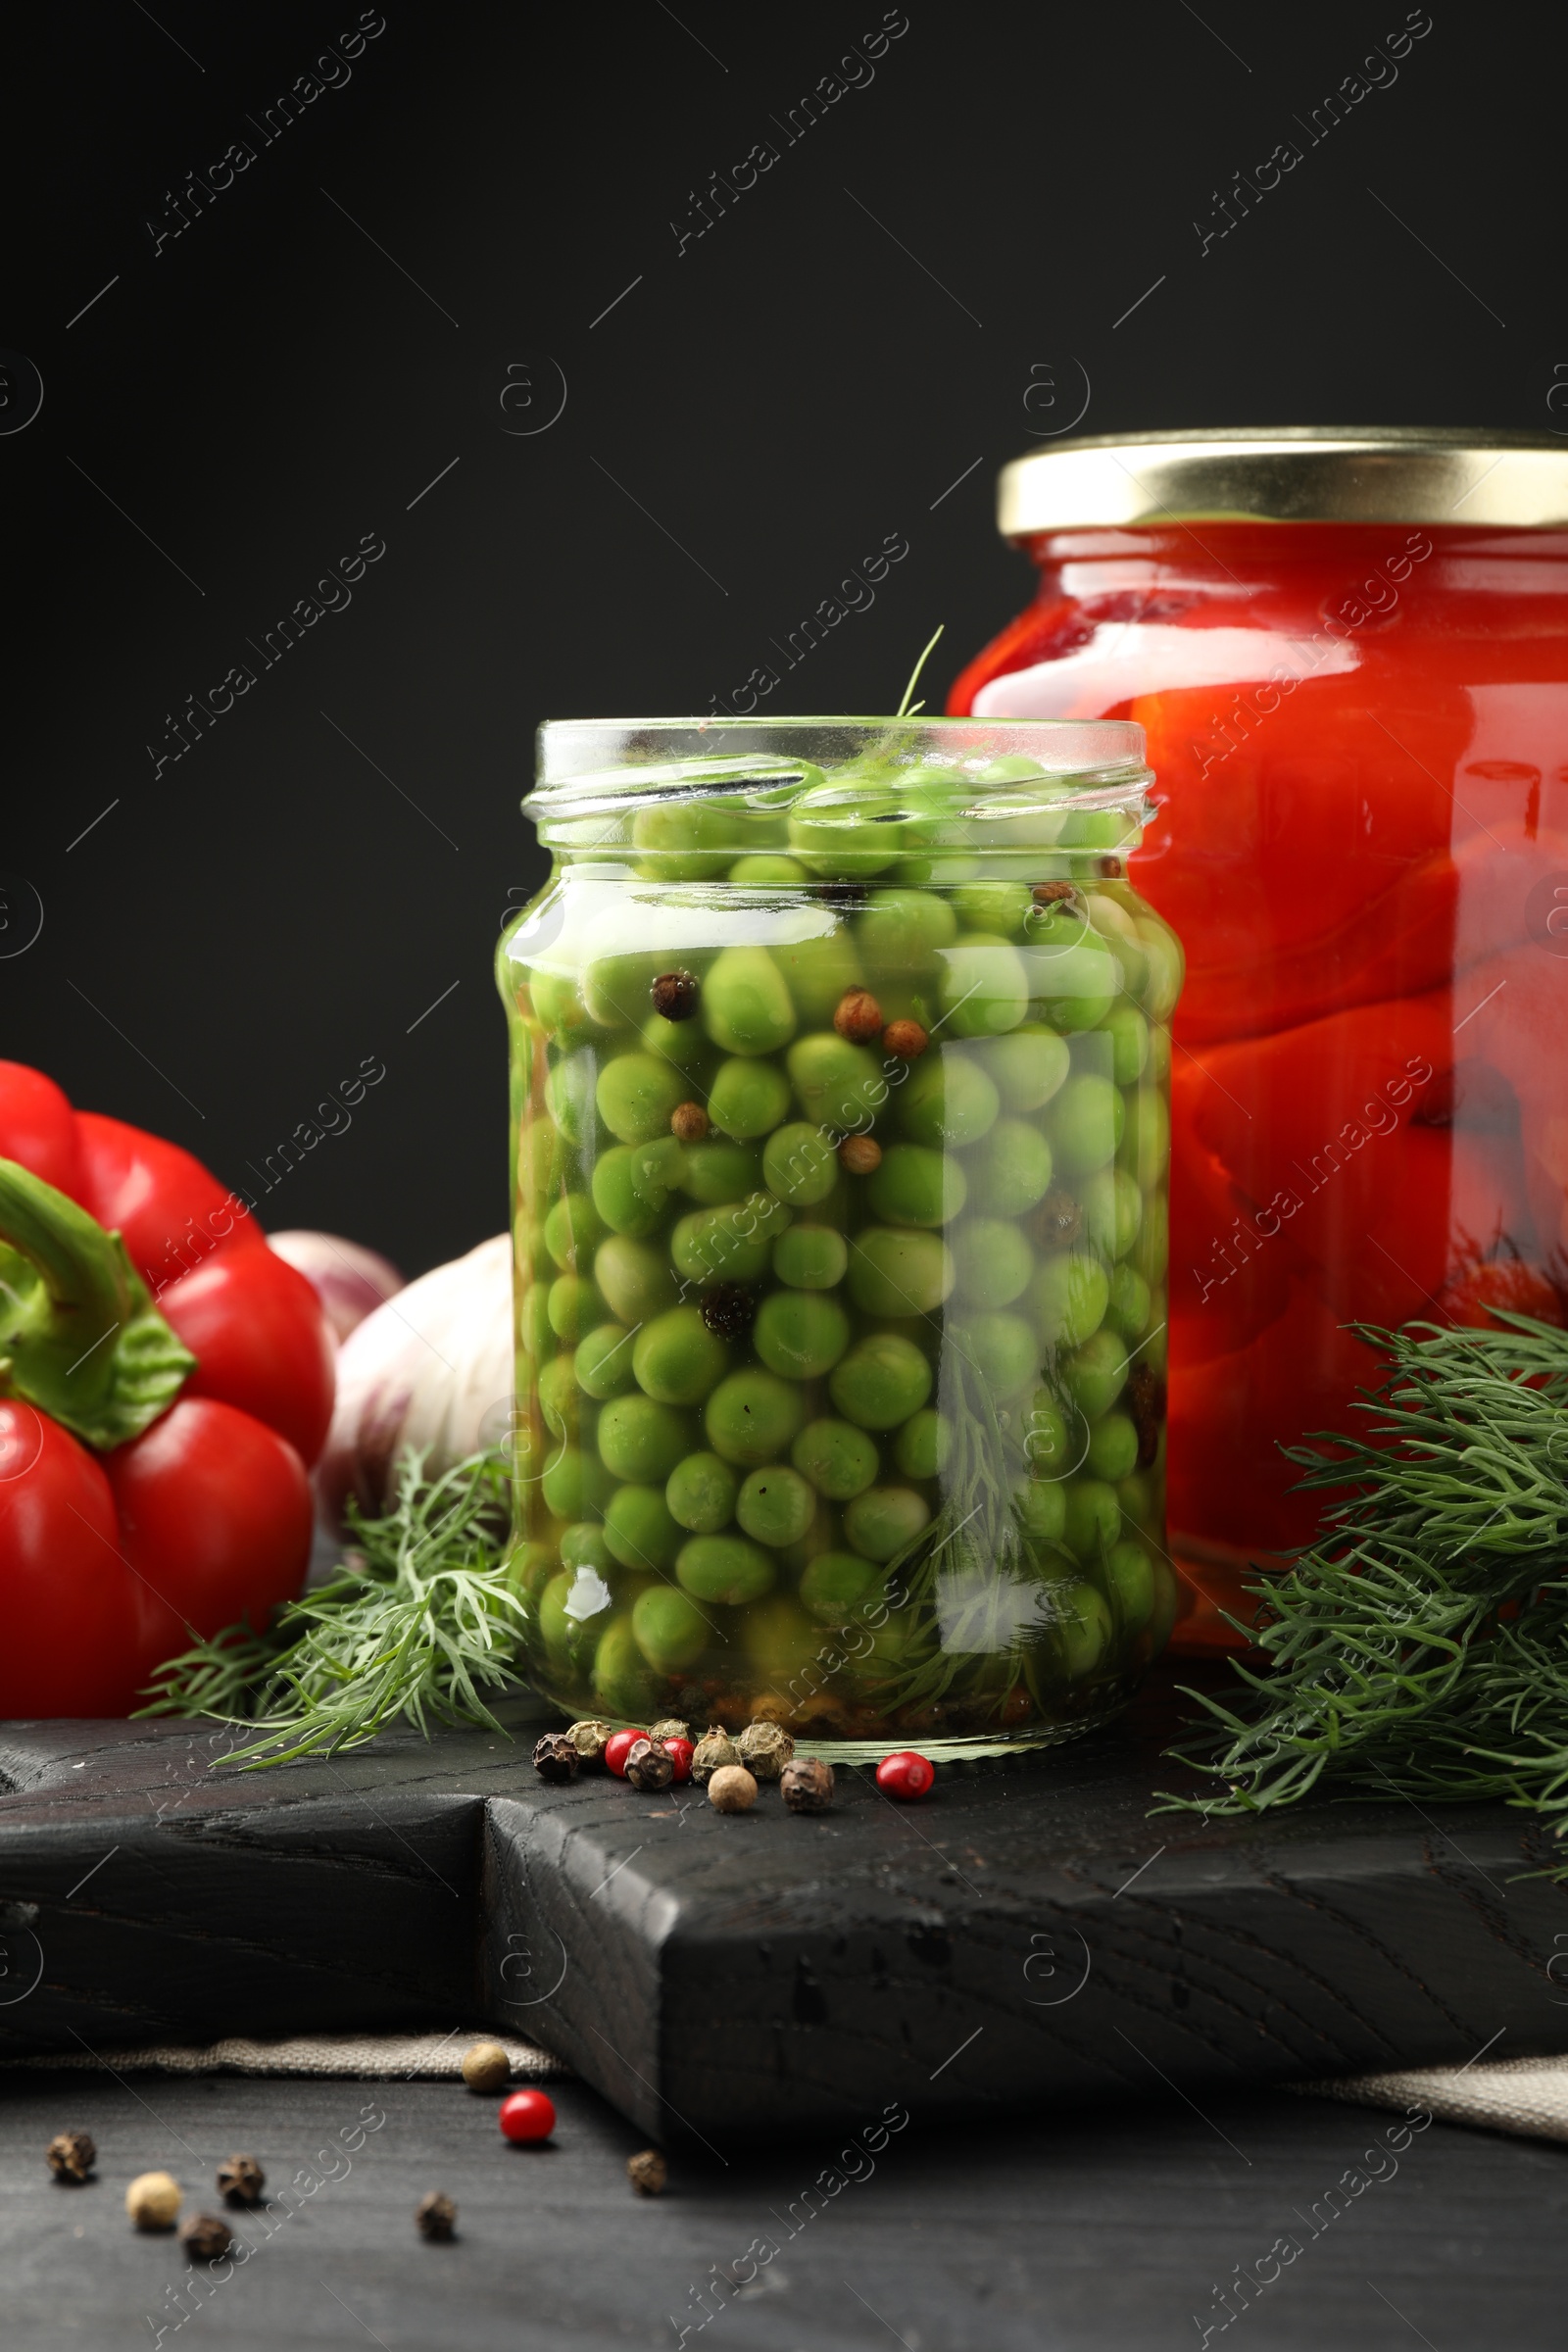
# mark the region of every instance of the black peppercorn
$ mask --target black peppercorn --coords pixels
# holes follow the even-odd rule
[[[226,2202],[232,2205],[251,2205],[260,2202],[265,2184],[265,2173],[253,2155],[238,2153],[220,2163],[217,2170],[216,2185]]]
[[[452,2199],[443,2192],[431,2191],[421,2199],[416,2211],[416,2225],[425,2239],[437,2242],[450,2242],[455,2234],[457,2209]]]
[[[664,1018],[674,1022],[689,1020],[697,1012],[700,997],[700,984],[696,977],[685,971],[677,969],[658,976],[652,983],[651,995],[655,1011]]]
[[[755,1302],[750,1293],[740,1285],[720,1282],[706,1292],[701,1302],[702,1319],[709,1332],[725,1339],[739,1339],[750,1329],[755,1315]]]
[[[51,2140],[46,2151],[46,2160],[56,2179],[70,2184],[79,2184],[86,2180],[92,2170],[96,2155],[95,2144],[90,2134],[82,2131],[73,2130],[61,2133]]]
[[[546,1734],[538,1740],[533,1751],[534,1768],[545,1782],[558,1785],[573,1782],[577,1776],[580,1759],[578,1747],[568,1732]]]
[[[668,1787],[673,1780],[674,1761],[662,1742],[644,1738],[638,1740],[628,1751],[625,1766],[625,1777],[631,1786],[644,1792],[658,1792]]]
[[[784,1765],[779,1776],[781,1796],[788,1810],[804,1813],[819,1813],[828,1809],[833,1800],[835,1777],[831,1767],[817,1758],[797,1756]]]
[[[1084,1228],[1083,1210],[1079,1202],[1069,1194],[1054,1186],[1046,1195],[1037,1213],[1037,1227],[1041,1240],[1053,1248],[1069,1247],[1081,1239]]]
[[[1138,1467],[1149,1468],[1156,1458],[1161,1426],[1165,1416],[1165,1384],[1146,1362],[1134,1366],[1126,1387],[1126,1403],[1139,1438]]]
[[[667,2180],[667,2168],[664,2158],[658,2150],[650,2148],[636,2153],[627,2160],[626,2170],[632,2185],[639,2194],[649,2196],[662,2194]]]
[[[220,2217],[198,2213],[188,2218],[180,2227],[178,2234],[188,2259],[193,2263],[218,2261],[227,2255],[232,2244],[232,2233]]]

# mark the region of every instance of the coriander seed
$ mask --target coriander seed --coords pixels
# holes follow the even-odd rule
[[[710,1726],[708,1732],[696,1744],[691,1763],[691,1779],[700,1786],[707,1785],[716,1771],[736,1764],[739,1760],[736,1748],[726,1732],[719,1726]]]
[[[431,2191],[421,2199],[416,2211],[416,2224],[422,2236],[433,2242],[450,2242],[455,2234],[457,2209],[453,2200],[443,2192]]]
[[[665,2160],[660,2151],[650,2148],[641,2151],[628,2158],[626,2166],[628,2177],[634,2188],[641,2196],[656,2196],[663,2192],[667,2180],[667,2168]]]
[[[828,1809],[833,1800],[835,1778],[832,1768],[820,1759],[809,1757],[793,1757],[780,1771],[780,1792],[786,1808],[799,1813],[821,1813]]]
[[[708,1784],[709,1799],[715,1809],[725,1813],[737,1813],[750,1809],[755,1803],[758,1791],[758,1782],[743,1765],[725,1765],[714,1772]]]
[[[637,1740],[626,1758],[625,1777],[633,1787],[646,1793],[659,1792],[669,1786],[674,1776],[674,1760],[662,1742],[646,1738]]]
[[[576,1780],[580,1760],[577,1748],[568,1733],[550,1733],[540,1738],[534,1747],[532,1760],[535,1770],[546,1783],[554,1785],[567,1784]]]
[[[680,1022],[691,1018],[697,1011],[700,999],[700,984],[696,977],[688,972],[677,969],[659,976],[652,983],[651,995],[654,1010],[662,1017],[673,1022]]]
[[[265,2185],[265,2173],[253,2155],[237,2153],[220,2163],[217,2170],[216,2185],[226,2202],[235,2207],[260,2203]]]
[[[80,2184],[88,2179],[95,2163],[96,2147],[91,2135],[84,2131],[73,2130],[55,2135],[46,2148],[46,2160],[55,2179],[70,2184]]]
[[[182,2197],[180,2186],[168,2172],[156,2171],[140,2175],[131,2181],[125,2192],[126,2213],[137,2230],[147,2231],[162,2231],[173,2229]]]
[[[506,2086],[511,2079],[511,2060],[504,2046],[494,2039],[481,2039],[470,2046],[464,2055],[461,2067],[463,2079],[471,2091],[484,2095],[492,2095]]]
[[[577,1751],[580,1769],[585,1770],[604,1766],[605,1748],[613,1731],[613,1726],[603,1719],[578,1719],[568,1727],[564,1736],[571,1740]]]
[[[882,1161],[881,1146],[871,1136],[848,1136],[839,1144],[838,1156],[847,1173],[859,1176],[867,1175],[875,1171]]]
[[[695,1102],[686,1102],[677,1105],[670,1115],[670,1132],[682,1143],[696,1143],[706,1140],[710,1131],[710,1115],[703,1105]]]
[[[740,1735],[736,1744],[738,1760],[759,1780],[776,1780],[794,1753],[794,1739],[778,1724],[768,1721],[753,1721]]]
[[[217,2261],[228,2254],[232,2244],[232,2233],[221,2217],[198,2213],[188,2218],[179,2229],[179,2240],[188,2258],[192,2263]]]
[[[846,991],[833,1014],[833,1027],[840,1036],[853,1043],[863,1044],[874,1038],[883,1027],[883,1014],[875,997],[861,987]]]

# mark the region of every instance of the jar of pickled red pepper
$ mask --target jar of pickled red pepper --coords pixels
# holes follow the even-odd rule
[[[949,707],[978,717],[1132,717],[1144,725],[1181,854],[1156,829],[1132,858],[1132,876],[1188,942],[1192,960],[1174,1035],[1171,1306],[1171,1546],[1192,1581],[1178,1641],[1227,1640],[1216,1606],[1251,1613],[1239,1589],[1250,1562],[1279,1557],[1311,1535],[1317,1508],[1280,1446],[1356,1423],[1352,1399],[1377,1374],[1377,1357],[1353,1328],[1422,1317],[1475,1325],[1509,1307],[1560,1324],[1568,1307],[1568,447],[1506,434],[1369,429],[1142,436],[1061,443],[1005,469],[1000,524],[1039,566],[1036,600],[959,678]]]
[[[828,1753],[879,1753],[895,1736],[955,1752],[1057,1740],[1088,1730],[1123,1703],[1166,1637],[1177,1597],[1163,1528],[1169,1026],[1183,972],[1176,937],[1126,880],[1150,808],[1138,726],[820,719],[553,723],[542,731],[539,786],[525,806],[554,860],[550,883],[504,936],[497,956],[514,1066],[517,1443],[514,1564],[530,1680],[570,1716],[786,1724]]]

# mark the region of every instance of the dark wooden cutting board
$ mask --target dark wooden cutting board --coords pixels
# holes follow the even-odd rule
[[[0,2054],[325,2031],[508,2026],[560,2054],[651,2134],[726,2145],[741,2132],[861,2125],[891,2100],[933,2113],[988,2114],[1175,2084],[1201,2103],[1203,2088],[1392,2067],[1568,2049],[1568,1988],[1549,1971],[1568,1946],[1568,1891],[1538,1873],[1553,1856],[1531,1816],[1499,1806],[1312,1805],[1256,1822],[1151,1813],[1152,1792],[1181,1779],[1160,1753],[1176,1719],[1165,1673],[1116,1727],[1047,1755],[946,1771],[924,1803],[893,1805],[863,1773],[840,1770],[838,1802],[821,1818],[791,1816],[768,1790],[751,1815],[721,1818],[690,1788],[648,1798],[603,1775],[552,1789],[528,1764],[536,1711],[514,1709],[516,1743],[485,1734],[396,1735],[345,1759],[245,1774],[223,1761],[229,1736],[174,1723],[0,1726]]]

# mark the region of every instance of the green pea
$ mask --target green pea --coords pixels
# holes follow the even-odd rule
[[[1022,1022],[1029,1009],[1029,980],[1019,953],[1003,938],[977,933],[959,937],[953,947],[943,952],[940,994],[946,1019],[956,1037],[990,1038],[1010,1031]]]
[[[941,1475],[951,1457],[954,1439],[953,1424],[933,1409],[925,1408],[914,1413],[899,1431],[893,1450],[896,1464],[906,1477],[923,1480],[935,1479]]]
[[[667,1063],[649,1054],[634,1052],[619,1054],[601,1069],[596,1085],[596,1102],[600,1117],[623,1145],[645,1144],[668,1132],[671,1112],[686,1096],[682,1077]]]
[[[858,1611],[868,1602],[881,1598],[885,1583],[878,1566],[855,1553],[832,1551],[819,1555],[804,1572],[799,1589],[801,1601],[811,1617],[826,1626],[841,1627],[855,1621]]]
[[[839,1181],[840,1167],[834,1148],[818,1127],[807,1122],[792,1122],[778,1128],[768,1140],[762,1154],[762,1174],[770,1192],[793,1206],[813,1206],[825,1200]]]
[[[865,1186],[866,1200],[876,1215],[891,1225],[936,1228],[958,1216],[965,1203],[969,1185],[963,1167],[951,1155],[921,1145],[902,1143],[890,1146]]]
[[[1172,1061],[1172,1043],[1170,1027],[1165,1024],[1151,1024],[1151,1049],[1147,1076],[1152,1083],[1160,1088],[1168,1086],[1171,1077]],[[1170,1571],[1161,1569],[1160,1574],[1168,1576]]]
[[[1124,1257],[1131,1249],[1141,1225],[1144,1200],[1131,1176],[1123,1169],[1106,1167],[1077,1180],[1076,1193],[1083,1211],[1085,1232],[1091,1247],[1106,1261]]]
[[[1124,1520],[1146,1531],[1158,1531],[1162,1521],[1158,1478],[1152,1469],[1137,1470],[1117,1483],[1117,1494]]]
[[[588,1278],[570,1274],[562,1274],[550,1286],[548,1311],[551,1328],[559,1339],[575,1344],[585,1331],[605,1318],[605,1302],[596,1284]]]
[[[671,1567],[684,1539],[682,1531],[669,1512],[662,1491],[657,1486],[623,1485],[612,1495],[605,1512],[604,1539],[609,1551],[622,1567],[645,1570],[662,1570]]]
[[[740,1488],[734,1515],[745,1535],[773,1550],[799,1543],[812,1525],[816,1512],[816,1497],[809,1483],[794,1469],[775,1464],[752,1471]]]
[[[1100,1260],[1078,1250],[1054,1252],[1041,1261],[1026,1296],[1026,1303],[1046,1348],[1068,1348],[1079,1346],[1098,1330],[1104,1317],[1109,1296],[1109,1279]]]
[[[700,1402],[717,1385],[728,1365],[728,1351],[723,1339],[709,1331],[696,1304],[673,1307],[645,1326],[634,1342],[633,1362],[636,1382],[646,1395],[664,1404],[688,1405]]]
[[[612,1570],[613,1562],[603,1525],[594,1521],[580,1521],[567,1526],[562,1533],[559,1549],[562,1565],[574,1571],[586,1566],[606,1576]]]
[[[599,1703],[612,1719],[646,1720],[657,1691],[634,1635],[631,1611],[614,1616],[601,1636],[594,1652],[593,1685]]]
[[[795,1289],[770,1294],[758,1310],[752,1333],[753,1347],[764,1365],[782,1377],[797,1381],[818,1378],[830,1370],[843,1354],[850,1338],[849,1318],[835,1298]]]
[[[1162,1089],[1157,1085],[1141,1085],[1124,1096],[1125,1111],[1123,1134],[1117,1152],[1117,1164],[1131,1174],[1146,1193],[1162,1178],[1169,1161],[1170,1142],[1169,1113]]]
[[[790,1085],[782,1070],[771,1061],[734,1057],[722,1063],[711,1085],[708,1106],[712,1125],[736,1141],[749,1141],[778,1127],[790,1104]]]
[[[542,1496],[554,1515],[567,1521],[581,1520],[592,1512],[601,1512],[612,1489],[612,1481],[602,1460],[574,1446],[564,1445],[544,1471],[540,1482]]]
[[[1050,1117],[1050,1134],[1055,1165],[1069,1179],[1102,1167],[1111,1160],[1123,1134],[1125,1115],[1123,1098],[1108,1077],[1088,1071],[1070,1076],[1054,1102]]]
[[[912,976],[935,970],[938,953],[953,942],[958,925],[953,906],[941,896],[925,890],[883,888],[871,892],[866,908],[855,923],[860,951],[868,969],[890,976]]]
[[[713,1058],[711,1045],[700,1023],[692,1020],[675,1022],[654,1012],[642,1023],[640,1041],[643,1052],[668,1063],[685,1074],[690,1085],[694,1075],[706,1071]]]
[[[1109,1411],[1091,1427],[1086,1466],[1094,1477],[1115,1484],[1136,1470],[1139,1451],[1139,1439],[1136,1427],[1130,1416],[1120,1411]]]
[[[1162,1282],[1167,1271],[1169,1251],[1168,1199],[1161,1189],[1147,1195],[1141,1230],[1131,1252],[1133,1266],[1153,1286]]]
[[[702,990],[702,1016],[709,1035],[726,1054],[749,1055],[771,1054],[783,1046],[795,1032],[796,1014],[781,972],[765,948],[735,946],[724,949],[710,969]]]
[[[523,1295],[518,1311],[518,1339],[520,1348],[529,1355],[536,1358],[547,1353],[555,1343],[548,1312],[550,1284],[536,1281]]]
[[[952,1252],[937,1234],[913,1230],[870,1227],[851,1243],[848,1289],[860,1312],[875,1317],[904,1317],[933,1312],[951,1293],[956,1278]]]
[[[570,1193],[559,1200],[546,1217],[543,1232],[545,1246],[556,1268],[574,1271],[590,1259],[593,1250],[604,1237],[605,1227],[590,1198],[583,1193]]]
[[[837,927],[830,933],[794,943],[778,944],[772,952],[800,1019],[817,1029],[829,1023],[844,993],[860,985],[862,977],[853,936],[847,927]]]
[[[770,1263],[776,1278],[794,1288],[814,1291],[830,1290],[842,1280],[848,1265],[848,1246],[844,1236],[833,1227],[797,1223],[774,1242]]]
[[[761,1157],[757,1150],[723,1139],[712,1139],[685,1147],[680,1188],[702,1205],[729,1204],[760,1189],[763,1181]]]
[[[631,1610],[631,1629],[639,1651],[657,1673],[673,1676],[691,1666],[707,1647],[710,1636],[708,1624],[702,1613],[682,1592],[665,1585],[654,1585],[639,1594]]]
[[[962,1346],[995,1396],[1007,1397],[1039,1379],[1041,1345],[1032,1322],[1020,1313],[991,1312],[966,1317],[960,1329],[953,1333],[956,1343]]]
[[[538,1620],[540,1634],[557,1667],[580,1667],[594,1646],[594,1634],[586,1629],[582,1621],[567,1613],[566,1605],[575,1582],[575,1570],[557,1575],[548,1581],[540,1594]]]
[[[560,1132],[571,1144],[579,1146],[591,1141],[594,1129],[594,1101],[598,1059],[592,1047],[580,1049],[556,1063],[545,1080],[545,1102]]]
[[[1103,1019],[1121,991],[1121,967],[1107,945],[1079,916],[1069,912],[1052,913],[1028,926],[1030,944],[1021,953],[1028,976],[1031,998],[1040,1004],[1053,1027],[1061,1031],[1093,1030]]]
[[[1054,1588],[1056,1616],[1056,1631],[1067,1675],[1074,1681],[1086,1678],[1100,1662],[1113,1637],[1109,1611],[1102,1595],[1095,1587],[1079,1579]]]
[[[576,1437],[579,1431],[581,1399],[574,1374],[572,1355],[562,1353],[543,1365],[538,1375],[537,1388],[542,1415],[548,1428],[557,1436]]]
[[[798,860],[786,855],[761,853],[741,858],[731,866],[727,877],[730,883],[750,887],[793,887],[806,884],[809,878],[806,867]]]
[[[772,1461],[785,1451],[805,1420],[799,1388],[760,1367],[749,1367],[729,1375],[709,1398],[705,1416],[705,1429],[711,1448],[729,1462],[749,1466]]]
[[[1117,1264],[1111,1276],[1105,1321],[1130,1345],[1140,1339],[1149,1326],[1152,1314],[1152,1293],[1148,1281],[1132,1265]]]
[[[548,1283],[558,1269],[546,1239],[546,1227],[535,1219],[524,1217],[519,1209],[514,1240],[514,1262],[517,1273],[524,1283],[542,1280]]]
[[[1098,1560],[1118,1539],[1122,1518],[1114,1488],[1102,1480],[1082,1474],[1067,1481],[1062,1489],[1065,1500],[1064,1542],[1069,1549],[1082,1561]]]
[[[790,1211],[771,1194],[760,1193],[725,1207],[693,1211],[678,1221],[670,1234],[669,1254],[678,1272],[689,1282],[754,1282],[765,1272],[772,1242],[789,1221]]]
[[[972,1217],[953,1235],[952,1247],[956,1273],[956,1289],[967,1305],[988,1310],[1008,1306],[1026,1292],[1034,1272],[1034,1255],[1026,1238],[1013,1223],[992,1218]]]
[[[640,865],[652,878],[669,881],[711,880],[726,872],[733,858],[733,817],[729,804],[693,798],[647,805],[635,811],[631,841],[643,854]]]
[[[833,1501],[848,1501],[870,1486],[878,1473],[879,1459],[876,1446],[863,1430],[842,1420],[823,1418],[812,1421],[798,1435],[790,1451],[793,1464],[819,1494]]]
[[[633,1394],[614,1398],[603,1407],[598,1426],[598,1445],[602,1462],[616,1480],[637,1484],[664,1483],[677,1461],[692,1448],[692,1432],[686,1415],[646,1396]]]
[[[1085,1445],[1080,1427],[1070,1424],[1057,1398],[1045,1387],[1035,1391],[1028,1417],[1023,1448],[1033,1479],[1054,1482],[1071,1473],[1081,1462]]]
[[[691,1537],[681,1549],[676,1562],[676,1575],[682,1588],[700,1601],[739,1606],[758,1599],[771,1589],[776,1579],[776,1567],[768,1553],[757,1544],[737,1536]]]
[[[1056,1545],[1062,1542],[1066,1520],[1065,1489],[1059,1480],[1032,1481],[1020,1490],[1016,1498],[1020,1520],[1026,1537],[1034,1544]]]
[[[1121,998],[1102,1019],[1101,1030],[1109,1036],[1112,1046],[1111,1075],[1119,1086],[1130,1086],[1140,1078],[1147,1064],[1150,1049],[1150,1030],[1145,1016],[1131,1001]]]
[[[592,1176],[593,1204],[604,1224],[614,1233],[642,1239],[657,1229],[665,1211],[671,1188],[678,1182],[684,1160],[680,1145],[670,1135],[646,1145],[616,1145],[597,1155]]]
[[[529,973],[529,994],[535,1017],[543,1027],[554,1036],[569,1039],[578,1035],[589,1026],[589,1017],[578,990],[575,972],[554,971],[535,965]]]
[[[1182,988],[1185,970],[1184,953],[1176,935],[1150,910],[1146,910],[1137,923],[1138,934],[1149,963],[1149,974],[1144,993],[1144,1009],[1150,1021],[1156,1024],[1168,1021]]]
[[[762,1689],[782,1693],[803,1677],[810,1675],[826,1644],[821,1628],[806,1616],[793,1596],[777,1592],[748,1612],[741,1629],[748,1656]],[[820,1688],[819,1679],[808,1683],[807,1689]]]
[[[985,1152],[974,1155],[968,1164],[969,1184],[968,1205],[973,1213],[1014,1219],[1038,1203],[1051,1187],[1054,1169],[1050,1147],[1036,1126],[1023,1119],[1009,1116],[997,1120]]]
[[[877,824],[879,815],[895,821],[903,814],[898,801],[889,793],[877,796],[867,780],[856,779],[839,769],[832,782],[800,796],[792,808],[789,825],[790,848],[817,877],[847,879],[874,875],[891,864],[899,852],[898,823]]]
[[[516,1189],[519,1203],[541,1215],[560,1191],[573,1152],[549,1119],[525,1115],[520,1109],[516,1155]]]
[[[930,1508],[924,1498],[912,1488],[871,1488],[850,1502],[844,1514],[844,1532],[857,1551],[880,1564],[891,1560],[915,1538],[930,1520]]]
[[[508,1585],[519,1598],[537,1602],[546,1586],[557,1572],[555,1555],[547,1544],[535,1542],[526,1542],[515,1546],[508,1557],[506,1571]]]
[[[675,1301],[675,1282],[662,1251],[633,1237],[613,1236],[599,1247],[594,1259],[594,1277],[613,1315],[624,1325],[635,1328]]]
[[[932,1385],[931,1366],[920,1349],[901,1334],[871,1334],[857,1342],[832,1372],[828,1385],[832,1400],[840,1414],[862,1429],[883,1430],[900,1425],[926,1403]]]
[[[948,1048],[924,1054],[902,1092],[898,1117],[905,1133],[915,1143],[962,1149],[973,1144],[989,1132],[997,1118],[1001,1101],[996,1084],[976,1060]]]
[[[1155,1594],[1153,1563],[1144,1546],[1128,1538],[1116,1543],[1109,1550],[1105,1563],[1106,1581],[1118,1605],[1124,1627],[1130,1633],[1141,1632],[1152,1614]]]
[[[1024,883],[1009,881],[969,882],[956,892],[956,907],[965,925],[973,932],[1005,938],[1020,935],[1032,905],[1031,890]]]
[[[1168,1303],[1164,1290],[1152,1291],[1150,1315],[1152,1328],[1137,1349],[1138,1357],[1155,1374],[1163,1378],[1167,1369],[1168,1346]]]
[[[730,1466],[712,1452],[689,1453],[669,1474],[664,1498],[674,1520],[689,1532],[704,1535],[716,1534],[728,1525],[733,1516],[739,1482]]]
[[[887,1101],[890,1086],[877,1057],[866,1048],[853,1044],[828,1030],[798,1039],[785,1057],[794,1092],[807,1117],[815,1124],[836,1130],[865,1128]]]
[[[1065,1393],[1089,1422],[1097,1422],[1115,1400],[1125,1384],[1129,1366],[1125,1346],[1114,1332],[1102,1328],[1064,1360],[1059,1373]]]

